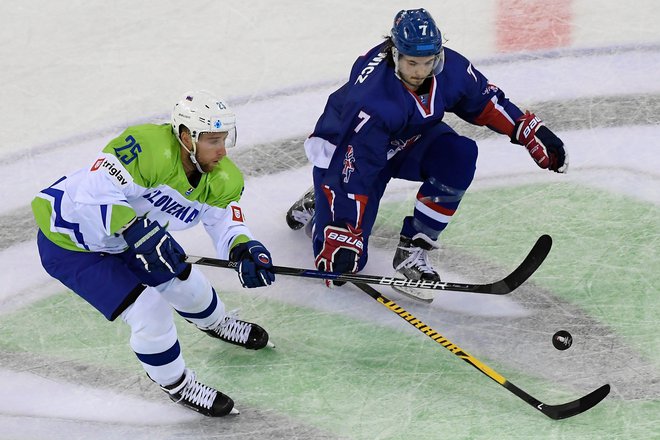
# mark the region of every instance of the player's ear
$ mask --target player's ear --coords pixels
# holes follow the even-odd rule
[[[190,149],[192,148],[191,135],[190,131],[187,127],[183,126],[182,126],[180,130],[179,136],[181,141],[185,146],[186,148]]]

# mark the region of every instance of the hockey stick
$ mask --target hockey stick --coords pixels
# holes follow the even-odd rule
[[[516,386],[494,370],[463,350],[395,303],[383,296],[371,286],[365,284],[353,283],[364,292],[396,314],[430,338],[496,382],[550,418],[557,420],[574,416],[588,410],[597,404],[607,396],[610,390],[610,384],[604,385],[581,398],[567,403],[556,405],[547,405]]]
[[[500,295],[510,293],[524,282],[537,270],[548,254],[552,245],[552,238],[548,235],[541,235],[524,260],[514,271],[504,278],[495,282],[486,284],[475,284],[451,282],[443,282],[412,280],[398,278],[359,274],[325,272],[316,270],[279,266],[272,267],[276,274],[359,283],[363,283],[429,289]],[[239,263],[214,258],[189,255],[185,258],[187,263],[226,268],[235,268]]]

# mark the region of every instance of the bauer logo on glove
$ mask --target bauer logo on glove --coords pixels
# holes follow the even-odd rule
[[[568,166],[568,156],[564,147],[564,143],[549,129],[544,125],[540,118],[528,111],[516,120],[511,141],[518,144],[525,146],[531,156],[540,168],[547,169],[560,173],[566,173]]]
[[[345,228],[339,226],[331,225],[326,226],[324,230],[324,239],[323,248],[316,257],[315,263],[319,270],[328,272],[353,273],[357,271],[358,267],[358,263],[364,248],[364,244],[361,230],[347,224]],[[326,285],[330,287],[343,285],[344,282],[325,280]]]
[[[340,232],[334,231],[329,231],[327,238],[329,240],[333,240],[339,243],[344,243],[350,246],[354,246],[359,249],[363,249],[363,244],[362,240],[358,238],[353,235],[348,235]]]
[[[541,124],[541,120],[533,114],[529,116],[534,116],[528,123],[524,125],[524,129],[522,135],[524,138],[528,138],[534,131],[539,123],[540,124]]]

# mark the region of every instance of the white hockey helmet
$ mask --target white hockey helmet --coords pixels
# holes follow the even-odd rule
[[[224,100],[207,91],[202,90],[185,93],[175,105],[173,110],[171,123],[174,133],[180,141],[180,129],[182,125],[186,127],[190,130],[194,149],[201,133],[208,132],[227,132],[228,136],[225,142],[225,147],[230,148],[235,145],[236,139],[236,118],[234,113],[229,107]]]

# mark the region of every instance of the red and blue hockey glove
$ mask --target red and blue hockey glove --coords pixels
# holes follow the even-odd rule
[[[524,145],[539,167],[561,173],[565,173],[568,168],[568,155],[565,150],[563,142],[550,130],[549,130],[537,116],[528,111],[518,119],[515,124],[512,138],[512,142]]]
[[[345,228],[329,225],[324,228],[324,238],[323,247],[315,259],[316,266],[319,270],[328,272],[353,273],[357,271],[358,267],[358,262],[362,254],[364,245],[361,230],[358,230],[349,225]],[[343,285],[346,282],[341,282],[329,280],[325,280],[326,285],[330,287]]]
[[[169,272],[176,275],[180,274],[188,266],[185,262],[185,253],[183,249],[168,232],[155,221],[150,221],[145,217],[140,217],[123,232],[123,236],[129,247],[129,250],[141,264],[136,265],[148,273],[155,272]]]
[[[273,271],[272,259],[270,253],[259,241],[253,240],[236,245],[230,252],[230,261],[234,262],[239,264],[235,268],[238,273],[242,286],[248,288],[252,288],[270,285],[275,279],[275,274]]]

